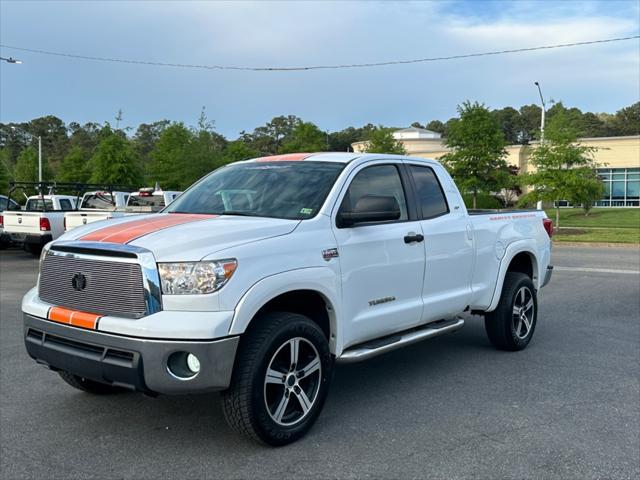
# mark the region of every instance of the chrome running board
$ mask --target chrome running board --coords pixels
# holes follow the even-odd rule
[[[416,328],[377,339],[348,348],[336,360],[341,363],[352,363],[362,361],[376,356],[420,341],[439,336],[458,330],[464,326],[464,321],[461,317],[450,320],[443,320],[435,322]]]

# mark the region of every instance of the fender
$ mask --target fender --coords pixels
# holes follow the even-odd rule
[[[533,265],[534,277],[533,282],[536,289],[539,289],[540,270],[541,266],[536,253],[536,244],[535,239],[526,239],[513,242],[507,246],[500,265],[494,291],[490,305],[486,310],[487,313],[496,309],[499,302],[508,267],[515,256],[520,253],[526,253],[530,254],[533,260]]]
[[[338,356],[341,352],[341,333],[340,324],[336,307],[340,304],[340,294],[339,281],[332,269],[324,267],[310,267],[287,271],[266,277],[253,285],[241,298],[236,306],[234,315],[227,335],[239,335],[245,332],[248,326],[260,309],[271,300],[284,293],[297,290],[311,290],[319,293],[327,301],[331,332],[329,344],[331,352]]]

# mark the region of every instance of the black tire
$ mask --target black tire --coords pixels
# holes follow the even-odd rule
[[[499,303],[494,311],[485,314],[485,330],[492,345],[497,349],[511,351],[523,350],[529,343],[534,333],[537,321],[537,297],[535,288],[529,276],[518,272],[508,272],[505,278]],[[532,310],[522,310],[519,304],[531,305]]]
[[[71,386],[79,390],[93,394],[101,395],[115,393],[123,391],[121,388],[87,379],[70,373],[65,371],[60,371],[59,374],[64,381]]]
[[[25,244],[24,246],[24,250],[30,253],[35,257],[39,257],[41,253],[43,248],[41,245],[33,244]]]
[[[223,410],[227,421],[233,430],[252,439],[274,446],[286,445],[299,439],[311,428],[321,411],[327,395],[333,367],[333,359],[329,349],[327,339],[319,326],[303,315],[286,312],[271,312],[254,319],[252,327],[243,336],[240,343],[230,387],[222,393]],[[275,369],[276,362],[287,359],[292,350],[285,350],[296,341],[299,346],[295,358],[301,361],[287,370],[287,364]],[[267,382],[267,370],[270,366],[283,377],[275,382]],[[315,362],[314,373],[304,373],[304,368]],[[311,400],[311,405],[304,414],[304,399]],[[276,419],[282,403],[286,404],[280,415],[281,424]],[[283,425],[287,420],[293,423]],[[289,384],[291,379],[296,385]],[[270,408],[270,399],[274,400]],[[286,420],[285,413],[290,412]]]

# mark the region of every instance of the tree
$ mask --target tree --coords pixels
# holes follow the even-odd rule
[[[515,109],[511,107],[506,107],[499,110],[494,110],[490,113],[497,121],[499,123],[507,143],[513,145],[519,143],[521,139],[521,124],[520,113]]]
[[[300,121],[295,127],[288,137],[286,141],[280,149],[280,153],[307,152],[313,152],[326,151],[328,147],[328,140],[327,133],[323,132],[314,124],[310,122],[304,122]]]
[[[159,182],[162,188],[169,189],[180,189],[185,179],[184,170],[184,166],[190,162],[190,146],[193,134],[182,122],[174,123],[168,127],[161,133],[153,151],[150,154],[151,161],[150,166],[150,179],[152,183]]]
[[[149,124],[143,123],[139,125],[132,140],[134,148],[139,158],[142,171],[146,172],[148,169],[151,162],[152,162],[151,153],[154,149],[162,133],[171,123],[169,120],[161,120]]]
[[[445,143],[451,151],[444,156],[442,160],[462,191],[472,195],[472,205],[475,210],[477,203],[478,192],[485,192],[498,191],[509,186],[509,173],[506,161],[505,139],[500,124],[484,105],[467,101],[457,108],[460,116],[459,121],[451,125]]]
[[[530,162],[536,171],[524,175],[525,184],[533,186],[533,191],[528,194],[527,198],[534,201],[540,201],[555,202],[556,214],[555,227],[559,229],[559,201],[566,200],[583,203],[588,211],[591,202],[602,194],[603,185],[597,180],[596,171],[597,165],[593,157],[596,148],[580,145],[577,141],[577,128],[571,121],[571,115],[566,112],[560,111],[548,122],[545,133],[545,142],[536,147],[530,155]]]
[[[269,122],[263,126],[255,128],[252,134],[241,132],[241,139],[247,143],[254,149],[258,151],[263,155],[271,155],[279,153],[281,145],[285,143],[295,128],[301,121],[299,118],[293,115],[275,117]]]
[[[58,170],[57,179],[62,182],[71,182],[86,183],[91,175],[90,167],[89,165],[90,155],[81,147],[76,145],[72,147],[61,163]]]
[[[432,120],[426,125],[426,129],[437,133],[444,134],[445,132],[445,125],[442,121],[438,120]]]
[[[9,162],[9,156],[8,152],[3,149],[0,152],[0,194],[6,194],[8,190],[8,182],[12,179],[11,170]]]
[[[615,135],[640,135],[640,102],[637,102],[632,105],[617,111],[612,120],[612,126],[615,132]]]
[[[351,127],[346,128],[340,131],[329,133],[329,150],[337,152],[347,152],[352,151],[352,144],[366,139],[370,133],[376,127],[371,123],[359,128]]]
[[[407,153],[402,142],[394,138],[392,129],[380,126],[370,131],[366,142],[364,152],[371,153],[376,153],[397,154],[402,155]]]
[[[542,109],[538,105],[532,104],[523,106],[519,109],[521,125],[520,126],[520,143],[524,145],[529,144],[530,141],[540,137],[540,129]]]
[[[224,163],[226,164],[258,157],[261,156],[259,152],[253,149],[242,140],[235,140],[237,141],[229,142],[227,145],[224,152]]]
[[[25,182],[38,182],[38,155],[36,150],[32,147],[26,148],[19,154],[14,171],[14,176],[16,181]]]
[[[138,160],[135,151],[122,131],[113,131],[108,124],[100,132],[101,139],[91,160],[93,171],[89,181],[93,183],[116,184],[133,186],[141,184],[141,174],[138,165]]]

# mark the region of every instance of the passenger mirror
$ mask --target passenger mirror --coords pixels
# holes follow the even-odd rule
[[[399,204],[394,196],[366,195],[357,200],[352,211],[343,211],[338,214],[338,223],[340,227],[351,227],[359,224],[375,222],[393,221],[399,219],[401,215]]]

